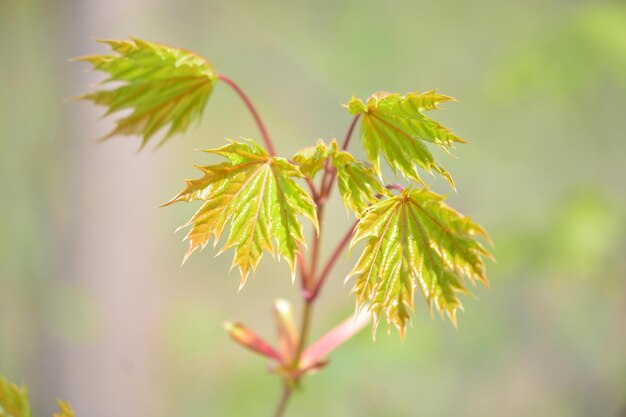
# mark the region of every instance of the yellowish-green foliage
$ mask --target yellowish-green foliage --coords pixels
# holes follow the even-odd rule
[[[346,106],[353,115],[362,115],[361,130],[362,143],[369,159],[374,165],[376,171],[380,173],[380,157],[383,156],[396,174],[398,170],[406,177],[423,184],[416,167],[419,166],[428,172],[434,171],[440,174],[454,187],[453,180],[446,170],[438,163],[425,144],[431,143],[446,149],[452,148],[455,142],[464,143],[465,141],[437,122],[425,115],[426,111],[437,109],[440,103],[454,101],[452,97],[439,94],[434,91],[422,93],[410,93],[404,96],[382,92],[374,94],[364,103],[354,96]]]
[[[355,159],[353,155],[346,151],[339,149],[337,142],[333,140],[328,147],[321,139],[314,147],[306,148],[297,153],[293,159],[300,169],[302,173],[312,178],[323,168],[328,160],[337,171],[338,188],[346,207],[354,211],[358,218],[362,211],[388,192],[382,185],[372,165],[368,162]]]
[[[332,163],[337,172],[338,189],[343,199],[345,205],[356,213],[357,217],[370,205],[376,202],[384,195],[388,194],[388,191],[382,186],[372,165],[368,162],[355,159],[349,152],[338,149],[335,141],[331,142],[331,148],[333,152]]]
[[[232,247],[235,253],[233,263],[241,270],[241,285],[243,286],[250,269],[255,269],[265,250],[285,258],[291,267],[292,276],[295,272],[297,255],[304,240],[302,226],[298,219],[299,214],[308,218],[318,227],[314,201],[294,180],[303,176],[297,167],[283,158],[271,156],[251,139],[246,142],[233,142],[221,148],[204,151],[225,157],[228,161],[218,165],[198,166],[204,175],[201,179],[187,181],[187,187],[168,203],[202,200],[202,205],[185,226],[192,226],[186,237],[191,242],[186,257],[200,247],[204,247],[213,235],[216,245],[226,227],[230,227],[228,237],[220,253]]]
[[[352,249],[360,242],[365,241],[365,248],[350,275],[356,277],[354,288],[357,300],[357,309],[363,308],[366,304],[377,320],[384,313],[389,324],[393,324],[403,336],[413,308],[415,291],[418,286],[430,306],[434,306],[440,313],[446,313],[452,322],[456,324],[456,310],[462,306],[457,294],[467,293],[464,277],[487,284],[483,257],[490,257],[489,253],[477,240],[478,236],[489,240],[486,232],[477,224],[444,204],[443,197],[426,189],[407,189],[400,194],[381,201],[369,207],[358,224],[351,245]]]
[[[200,201],[202,205],[183,227],[190,227],[186,236],[189,246],[185,259],[198,248],[204,248],[213,237],[216,246],[226,231],[227,237],[219,252],[234,248],[233,266],[240,268],[242,287],[250,271],[255,270],[265,251],[286,259],[295,275],[297,259],[305,243],[300,217],[305,216],[319,229],[316,204],[324,205],[335,179],[345,207],[355,212],[358,221],[352,240],[351,248],[364,241],[364,249],[350,275],[354,277],[358,308],[367,308],[377,320],[382,315],[403,334],[413,308],[415,291],[419,287],[429,305],[456,322],[456,310],[462,307],[458,295],[467,292],[465,281],[487,283],[483,258],[491,256],[476,238],[489,238],[481,227],[443,203],[443,197],[425,188],[418,169],[439,174],[454,187],[452,178],[431,153],[428,145],[435,145],[447,151],[465,141],[429,116],[429,112],[454,99],[436,92],[376,93],[365,102],[353,97],[345,107],[355,116],[344,144],[347,148],[354,125],[360,120],[360,136],[368,161],[359,160],[332,140],[329,145],[321,141],[296,153],[291,160],[275,156],[271,139],[251,101],[231,79],[217,73],[205,60],[188,51],[134,39],[130,41],[103,41],[113,48],[114,54],[82,57],[96,69],[110,74],[108,80],[122,84],[110,90],[99,90],[81,97],[108,107],[108,113],[131,108],[131,114],[121,119],[111,134],[142,135],[144,144],[163,127],[170,126],[165,138],[187,129],[190,123],[199,118],[216,81],[223,80],[239,94],[257,122],[268,152],[251,140],[236,142],[206,152],[224,157],[227,161],[216,165],[198,166],[203,174],[202,178],[187,181],[187,186],[168,203]],[[389,189],[404,190],[400,184],[385,184],[380,165],[381,157],[385,159],[395,174],[401,173],[412,185],[395,196]],[[302,275],[305,288],[314,298],[319,291],[310,284],[319,278],[320,286],[328,270],[312,265],[310,271],[321,273],[322,277]],[[312,196],[296,183],[299,179],[307,180]],[[315,183],[317,173],[325,172],[318,189]],[[317,253],[314,249],[311,262],[317,262]]]
[[[314,179],[317,173],[323,169],[329,157],[329,150],[326,144],[321,140],[319,140],[314,147],[307,147],[302,149],[294,155],[293,160],[298,167],[301,173],[309,178]]]
[[[134,39],[130,41],[102,40],[109,45],[116,54],[87,56],[76,59],[91,63],[94,69],[107,73],[109,77],[104,83],[115,82],[123,84],[111,89],[102,89],[79,97],[107,107],[107,115],[125,109],[132,109],[132,113],[118,120],[116,127],[107,137],[118,135],[139,135],[143,136],[142,147],[162,128],[169,126],[163,141],[175,134],[185,132],[190,124],[200,118],[217,78],[215,70],[207,61],[191,52],[151,42]]]
[[[32,417],[27,391],[26,388],[18,386],[0,376],[0,417]],[[53,417],[74,417],[74,414],[69,404],[59,400],[57,400],[60,409],[59,413],[55,413]]]

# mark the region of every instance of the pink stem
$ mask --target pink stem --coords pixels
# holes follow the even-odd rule
[[[218,79],[219,79],[227,83],[239,96],[245,104],[252,115],[259,129],[268,151],[271,156],[277,156],[274,148],[273,143],[267,130],[258,112],[253,104],[249,98],[241,88],[230,78],[223,74],[218,74]]]
[[[353,118],[348,131],[342,145],[342,150],[346,150],[348,146],[353,132],[360,117],[360,113]]]
[[[344,236],[336,248],[327,262],[312,292],[306,295],[308,300],[313,301],[318,295],[320,291],[332,268],[338,259],[340,255],[349,242],[355,227],[357,223],[355,222]]]

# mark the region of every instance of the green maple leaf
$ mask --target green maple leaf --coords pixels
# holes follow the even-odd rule
[[[202,201],[202,205],[194,215],[183,227],[191,226],[186,238],[191,243],[185,259],[198,248],[204,248],[212,236],[218,242],[226,227],[230,226],[228,237],[219,253],[234,247],[234,258],[232,266],[239,266],[242,287],[251,268],[256,269],[264,251],[275,253],[287,260],[294,275],[300,245],[304,244],[303,228],[297,217],[301,215],[310,219],[315,227],[319,227],[314,203],[310,197],[293,179],[304,177],[297,166],[280,157],[271,157],[253,140],[246,142],[233,142],[221,148],[204,151],[225,157],[229,161],[218,165],[197,166],[204,174],[203,178],[187,181],[187,187],[165,205],[181,201]]]
[[[379,196],[387,195],[388,191],[383,187],[373,166],[365,161],[358,160],[350,153],[339,148],[337,142],[333,139],[328,147],[321,139],[314,147],[307,147],[297,153],[293,159],[302,173],[312,179],[325,165],[328,160],[337,171],[337,178],[339,191],[346,207],[354,211],[358,217],[365,208],[379,200]]]
[[[478,236],[489,240],[485,231],[476,223],[447,206],[443,201],[444,197],[425,189],[408,189],[400,194],[381,201],[369,207],[364,213],[356,228],[350,248],[365,240],[365,247],[350,275],[356,277],[354,288],[357,300],[357,308],[361,309],[367,304],[375,319],[375,329],[381,314],[385,314],[388,325],[393,324],[403,336],[414,304],[414,292],[418,286],[432,309],[433,305],[441,314],[446,313],[452,322],[456,325],[456,310],[462,307],[457,294],[468,292],[464,284],[464,276],[472,282],[479,281],[488,285],[483,257],[492,257],[478,240]]]
[[[107,73],[110,77],[103,83],[114,82],[123,84],[112,89],[103,89],[78,97],[108,107],[107,115],[125,109],[132,109],[132,113],[118,120],[115,128],[106,138],[116,135],[139,135],[143,136],[142,147],[162,128],[170,126],[161,144],[175,134],[185,132],[191,123],[199,119],[217,80],[217,74],[212,66],[201,57],[188,51],[137,39],[133,39],[129,41],[107,40],[100,41],[111,46],[115,54],[84,56],[76,60],[90,62],[94,69]]]
[[[437,109],[440,103],[454,101],[452,97],[439,94],[434,91],[420,93],[415,92],[402,96],[398,94],[378,93],[371,96],[365,104],[354,96],[346,106],[349,112],[355,115],[361,115],[361,138],[369,160],[373,163],[376,171],[380,173],[380,160],[381,154],[396,174],[399,170],[404,176],[424,184],[417,170],[418,166],[430,173],[436,172],[442,176],[454,187],[454,183],[450,175],[435,159],[425,143],[432,143],[447,150],[453,147],[454,143],[465,143],[463,139],[455,135],[447,128],[427,116],[426,111]]]
[[[28,396],[27,389],[16,385],[0,376],[0,417],[32,417]],[[74,414],[69,404],[59,400],[57,400],[60,409],[60,413],[55,413],[53,417],[74,417]]]

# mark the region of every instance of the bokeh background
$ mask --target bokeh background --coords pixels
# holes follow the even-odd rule
[[[457,181],[457,195],[443,181],[432,179],[433,190],[449,194],[449,203],[486,226],[496,244],[497,263],[488,266],[492,289],[476,288],[476,299],[466,298],[457,330],[419,305],[405,342],[381,329],[375,343],[367,330],[332,354],[330,367],[306,380],[304,394],[294,397],[289,416],[461,416],[625,416],[626,403],[626,2],[594,0],[359,1],[147,0],[0,0],[0,363],[0,374],[28,385],[37,415],[51,415],[56,396],[72,402],[78,416],[103,417],[176,416],[267,416],[279,395],[279,382],[265,372],[265,361],[233,344],[222,331],[222,322],[235,317],[272,339],[271,302],[277,296],[297,301],[297,287],[291,285],[286,264],[264,259],[257,274],[238,295],[238,273],[228,273],[230,254],[214,259],[209,249],[179,267],[186,245],[173,230],[193,213],[192,205],[156,209],[182,188],[182,179],[198,175],[189,162],[206,163],[211,159],[193,149],[220,146],[224,137],[259,137],[249,115],[229,88],[218,84],[200,126],[155,151],[138,152],[138,138],[116,138],[100,145],[94,141],[112,128],[112,119],[99,120],[103,109],[66,99],[91,88],[101,77],[68,58],[107,50],[90,39],[138,37],[196,50],[243,86],[258,105],[282,153],[288,155],[319,138],[343,137],[351,117],[339,104],[382,90],[404,92],[436,88],[461,100],[433,115],[472,143],[457,148],[456,157],[440,156]],[[312,326],[315,336],[352,312],[354,302],[342,280],[355,258],[342,260],[326,287]],[[331,248],[351,220],[335,198],[326,221],[326,243]]]

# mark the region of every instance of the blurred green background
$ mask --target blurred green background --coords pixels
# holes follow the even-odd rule
[[[29,385],[37,415],[50,415],[56,396],[72,402],[78,416],[103,417],[177,416],[266,416],[274,406],[280,387],[261,358],[249,354],[229,340],[220,326],[226,319],[238,319],[272,339],[271,302],[276,296],[297,300],[297,287],[291,285],[286,264],[264,259],[257,274],[238,295],[238,273],[228,274],[230,254],[214,259],[209,250],[179,267],[186,245],[172,231],[193,213],[191,205],[156,210],[182,187],[181,179],[197,176],[189,162],[206,163],[208,158],[193,149],[219,146],[225,137],[259,137],[254,125],[235,95],[223,85],[217,86],[200,127],[156,150],[138,153],[138,138],[117,138],[100,145],[93,141],[111,129],[113,119],[99,120],[102,109],[66,99],[87,90],[101,77],[67,58],[107,50],[91,38],[135,36],[195,50],[240,83],[258,105],[282,153],[288,155],[319,138],[343,137],[351,117],[339,104],[381,90],[403,92],[436,88],[460,100],[433,115],[472,143],[440,159],[457,180],[457,195],[443,181],[431,179],[434,190],[450,194],[449,204],[482,223],[494,238],[497,263],[488,266],[492,289],[476,288],[477,299],[466,298],[457,329],[436,317],[433,321],[421,304],[404,342],[382,330],[374,343],[367,330],[331,355],[331,366],[305,381],[305,392],[290,403],[289,416],[446,416],[625,416],[626,401],[626,2],[594,0],[465,1],[346,1],[0,0],[0,298],[0,374]],[[313,323],[315,336],[352,312],[353,300],[342,280],[355,258],[340,263],[324,292]],[[351,220],[335,198],[326,220],[326,241],[331,248]]]

